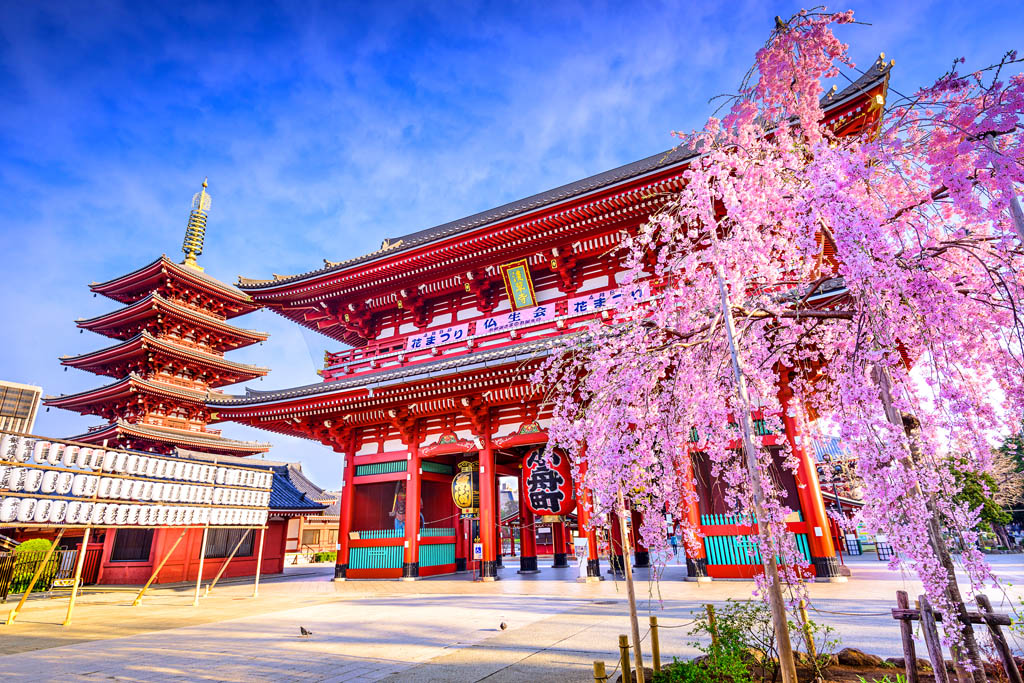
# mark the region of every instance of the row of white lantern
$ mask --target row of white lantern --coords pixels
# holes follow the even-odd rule
[[[86,497],[96,496],[105,499],[128,499],[141,501],[198,503],[220,505],[265,507],[269,504],[270,492],[249,489],[225,488],[118,478],[58,471],[0,465],[0,490]]]
[[[178,526],[201,525],[242,526],[260,526],[266,523],[268,510],[228,508],[205,508],[177,506],[103,503],[10,497],[0,498],[0,523],[101,525]]]
[[[108,451],[101,448],[82,447],[29,439],[5,433],[0,439],[0,459],[18,463],[32,462],[54,466],[73,467],[165,479],[172,479],[223,485],[267,489],[271,484],[273,474],[269,472],[199,463],[181,459],[151,457],[123,451]]]

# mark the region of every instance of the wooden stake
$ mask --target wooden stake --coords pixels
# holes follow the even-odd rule
[[[976,600],[980,611],[984,617],[990,633],[993,644],[999,654],[1010,683],[1023,683],[1020,671],[1013,658],[1011,651],[999,625],[987,617],[992,614],[992,608],[988,597],[983,594],[978,594]]]
[[[604,662],[600,660],[594,660],[593,665],[594,683],[606,683],[608,679]]]
[[[61,528],[54,541],[49,548],[42,562],[37,566],[29,585],[24,592],[16,607],[8,615],[6,622],[7,626],[13,624],[17,616],[22,609],[27,598],[34,588],[37,582],[52,556],[64,533],[64,529]]]
[[[718,636],[715,613],[715,609],[713,604],[707,603],[705,607],[708,619],[708,623],[713,647],[718,647]]]
[[[907,683],[919,683],[916,652],[911,623],[906,619],[899,619],[903,648]],[[897,604],[900,609],[909,609],[909,601],[907,591],[897,591]]]
[[[74,608],[79,587],[86,554],[90,537],[91,528],[87,527],[84,532],[82,543],[76,562],[76,566],[72,588],[68,608],[65,619],[62,625],[67,627],[71,622]]]
[[[253,598],[258,597],[259,584],[261,571],[264,542],[266,527],[261,527],[257,555],[257,564],[254,582]]]
[[[198,570],[193,605],[193,607],[198,607],[199,603],[200,591],[205,558],[205,551],[209,527],[207,525],[203,527],[203,532],[201,544],[201,550]]]
[[[653,668],[654,672],[661,672],[660,651],[660,646],[657,617],[653,615],[649,617],[650,621],[651,644],[652,650]]]
[[[640,642],[639,627],[636,606],[636,602],[632,571],[631,551],[626,524],[626,511],[621,486],[617,490],[618,513],[623,562],[626,576],[627,592],[629,599],[631,624],[634,642],[634,654],[638,683],[645,683],[643,663]]]
[[[630,666],[629,651],[629,638],[625,635],[619,635],[620,662],[620,666],[622,673],[622,681],[625,683],[631,683],[632,677]]]
[[[163,567],[186,534],[189,528],[184,528],[181,533],[172,546],[165,555],[151,576],[132,603],[133,607],[139,605],[143,596],[151,584],[156,578]]]
[[[799,600],[799,613],[801,620],[808,656],[813,662],[817,662],[817,655],[816,648],[810,626],[808,614],[806,608],[806,603],[804,599]]]
[[[215,576],[214,580],[208,585],[204,593],[204,597],[208,596],[219,580],[230,562],[234,557],[245,539],[252,530],[248,529],[244,531],[236,545]]]
[[[919,598],[921,617],[922,631],[932,664],[935,683],[950,683],[945,665],[940,637],[937,629],[934,612],[926,596],[922,594]]]

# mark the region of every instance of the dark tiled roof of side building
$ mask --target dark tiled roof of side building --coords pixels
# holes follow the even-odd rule
[[[242,291],[253,291],[277,286],[332,272],[341,271],[353,266],[404,251],[424,244],[565,200],[686,161],[696,155],[695,151],[680,146],[640,160],[518,200],[459,219],[392,239],[384,242],[393,246],[355,257],[304,273],[283,277],[277,276],[272,280],[254,280],[240,278]],[[826,110],[867,89],[888,77],[891,66],[880,57],[863,75],[838,92],[824,97],[821,102]]]
[[[271,511],[300,511],[319,512],[328,507],[313,500],[293,484],[289,477],[289,466],[274,466],[270,468],[274,474],[269,505]]]

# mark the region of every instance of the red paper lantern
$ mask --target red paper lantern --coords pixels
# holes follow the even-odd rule
[[[527,506],[536,514],[542,516],[563,516],[573,511],[576,504],[569,460],[565,454],[555,449],[548,451],[542,446],[528,453],[523,462],[523,477],[526,490],[519,493],[526,496]]]

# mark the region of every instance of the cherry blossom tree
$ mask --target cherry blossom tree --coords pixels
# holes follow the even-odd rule
[[[821,425],[838,426],[865,500],[857,521],[888,538],[896,551],[893,563],[914,569],[938,609],[967,616],[939,519],[967,541],[960,560],[973,592],[996,580],[974,543],[978,511],[954,501],[956,485],[943,458],[954,451],[971,472],[990,470],[994,439],[1019,424],[1024,408],[1024,220],[1014,186],[1024,182],[1024,79],[1014,52],[992,66],[966,73],[960,60],[933,84],[905,97],[891,89],[859,115],[860,126],[828,121],[823,83],[855,69],[832,27],[853,22],[853,14],[815,11],[780,20],[721,118],[711,118],[703,130],[678,135],[695,156],[684,174],[685,186],[620,246],[627,284],[651,277],[658,295],[590,328],[548,359],[537,378],[552,388],[551,445],[566,449],[591,496],[597,519],[616,509],[619,494],[647,515],[640,531],[648,548],[663,549],[662,513],[667,510],[682,518],[685,541],[692,549],[701,535],[678,512],[694,500],[691,457],[701,452],[733,512],[757,520],[759,553],[766,567],[757,589],[773,603],[784,680],[794,680],[781,588],[795,596],[800,589],[802,558],[784,524],[790,512],[771,471],[799,466],[788,444],[770,450],[755,443],[751,416],[761,416],[768,431],[780,433],[784,410],[810,433]],[[985,680],[970,625],[946,621],[947,643],[963,647],[978,682]]]

